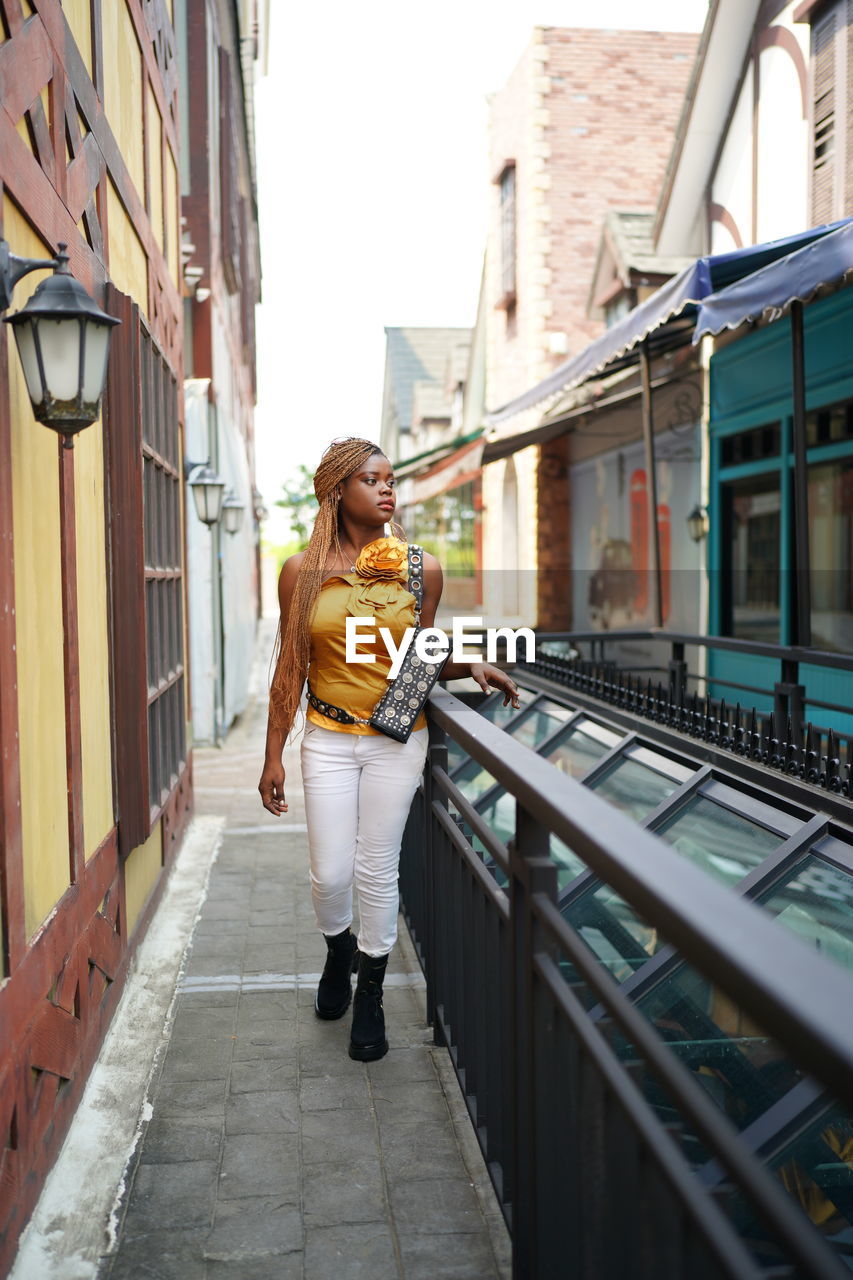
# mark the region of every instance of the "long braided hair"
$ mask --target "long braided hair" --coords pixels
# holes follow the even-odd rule
[[[339,514],[340,484],[362,466],[372,456],[383,452],[378,445],[368,440],[355,437],[345,437],[333,441],[325,450],[314,477],[314,491],[320,506],[294,587],[285,630],[283,634],[280,620],[273,657],[274,671],[270,689],[269,710],[270,725],[288,734],[296,719],[310,658],[310,624],[318,593],[323,582],[325,567],[332,547],[342,556],[339,540],[340,522]],[[402,527],[391,521],[392,532],[398,537],[406,538]]]

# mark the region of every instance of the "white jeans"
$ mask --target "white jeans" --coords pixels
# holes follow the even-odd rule
[[[360,921],[358,949],[371,957],[388,954],[397,937],[399,854],[404,828],[427,754],[428,729],[415,730],[404,745],[382,734],[356,735],[332,730],[307,722],[301,746],[301,761],[309,845],[312,898],[318,925],[326,936],[338,935],[353,922],[353,885],[357,891]]]

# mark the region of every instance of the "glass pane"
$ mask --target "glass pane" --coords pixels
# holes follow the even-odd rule
[[[716,1103],[738,1129],[743,1130],[802,1079],[801,1073],[784,1053],[779,1045],[741,1010],[731,998],[713,986],[694,969],[684,964],[636,1003],[638,1008],[652,1023],[673,1052],[686,1064]],[[669,1107],[650,1079],[645,1092],[666,1112]],[[693,1138],[694,1158],[698,1163],[707,1157]]]
[[[796,870],[792,878],[785,884],[776,887],[761,904],[776,915],[778,920],[814,947],[849,970],[853,970],[853,876],[814,856],[809,856]]]
[[[725,437],[721,440],[721,460],[724,467],[757,461],[778,456],[780,451],[780,423],[774,423]]]
[[[597,889],[584,895],[573,903],[562,907],[562,916],[576,930],[600,961],[618,982],[623,982],[655,953],[663,943],[656,930],[642,921],[633,908],[607,885],[600,885]]]
[[[535,750],[543,740],[569,719],[573,713],[572,709],[544,698],[537,702],[530,712],[513,729],[513,737]]]
[[[505,845],[514,837],[516,814],[515,800],[509,793],[502,789],[492,801],[480,812],[490,828]],[[574,881],[587,867],[559,838],[551,834],[549,852],[557,867],[558,892]],[[505,884],[505,878],[492,861],[480,841],[475,837],[473,841],[474,848],[483,856],[499,884]]]
[[[512,717],[520,714],[518,709],[514,708],[511,703],[506,706],[503,705],[503,694],[495,694],[484,701],[477,709],[478,713],[498,727],[503,728]],[[453,772],[463,760],[468,758],[467,753],[449,737],[447,741],[448,749],[449,772]],[[530,704],[539,695],[528,689],[519,686],[518,693],[522,709]]]
[[[853,457],[833,462],[810,466],[808,470],[808,505],[812,643],[816,648],[847,652],[853,650],[853,527]]]
[[[504,707],[503,694],[499,693],[488,699],[478,708],[478,712],[491,722],[501,727],[513,717],[519,714],[519,710],[513,707],[511,703]],[[532,690],[518,686],[518,696],[522,709],[531,704],[538,695]]]
[[[779,577],[780,530],[780,493],[778,472],[731,482],[723,487],[725,522],[724,544],[725,562],[720,584],[730,592],[726,604],[725,633],[738,638],[778,643],[780,614]]]
[[[622,757],[589,785],[613,805],[627,813],[637,821],[641,821],[657,808],[659,804],[676,790],[679,784],[676,779],[665,776],[629,757]]]
[[[502,788],[486,808],[480,810],[484,820],[497,837],[506,845],[515,835],[515,798]]]
[[[801,1209],[848,1269],[853,1271],[853,1118],[839,1107],[833,1107],[816,1120],[785,1149],[771,1160],[770,1165],[795,1203]],[[730,1212],[740,1234],[747,1239],[758,1261],[766,1266],[782,1260],[781,1251],[769,1236],[766,1228],[740,1196],[733,1196]]]
[[[547,754],[546,758],[563,772],[572,777],[582,777],[594,764],[620,741],[619,735],[610,732],[587,720],[581,720],[571,727],[567,732]]]
[[[467,762],[455,777],[454,781],[468,800],[475,801],[487,791],[495,782],[494,777],[481,765],[470,757]]]
[[[844,441],[853,437],[853,401],[848,401],[812,411],[807,414],[807,446],[811,447]]]
[[[657,833],[690,860],[724,883],[735,884],[782,842],[782,837],[701,795],[694,797],[656,829]]]

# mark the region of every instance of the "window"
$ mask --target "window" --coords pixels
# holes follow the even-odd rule
[[[724,613],[723,634],[743,639],[776,643],[780,642],[780,571],[781,497],[779,471],[732,481],[723,486],[724,543],[723,547],[724,569],[721,579]]]
[[[500,191],[501,263],[501,305],[508,309],[514,307],[516,299],[516,167],[512,162],[505,167],[499,179]]]
[[[140,368],[142,391],[142,449],[144,512],[145,613],[147,668],[149,777],[149,803],[152,811],[159,811],[177,781],[186,756],[185,739],[183,641],[183,582],[181,553],[179,431],[176,378],[146,331],[140,330]]]
[[[177,785],[186,760],[179,404],[177,378],[147,329],[133,300],[109,285],[106,309],[122,321],[113,340],[104,415],[104,433],[111,517],[108,530],[109,546],[113,712],[115,721],[115,783],[120,851],[125,854],[149,837],[152,824]]]
[[[853,30],[849,21],[853,15],[853,0],[841,1],[821,11],[821,17],[812,25],[811,40],[811,167],[812,187],[811,202],[812,222],[817,225],[833,221],[853,210],[853,98],[850,91],[853,74]]]

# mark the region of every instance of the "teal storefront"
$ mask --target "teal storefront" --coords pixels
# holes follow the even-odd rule
[[[787,316],[726,346],[712,357],[710,377],[709,633],[788,646],[793,639],[794,579],[791,325]],[[809,549],[812,647],[833,652],[853,653],[853,287],[804,307]],[[801,663],[799,679],[806,688],[806,714],[815,724],[853,734],[853,691],[850,673]],[[770,688],[779,677],[779,663],[773,659],[739,653],[709,652],[708,674],[712,696],[755,703],[763,711],[772,710],[772,699],[752,698],[734,685]],[[819,703],[835,703],[846,710],[832,711]]]

